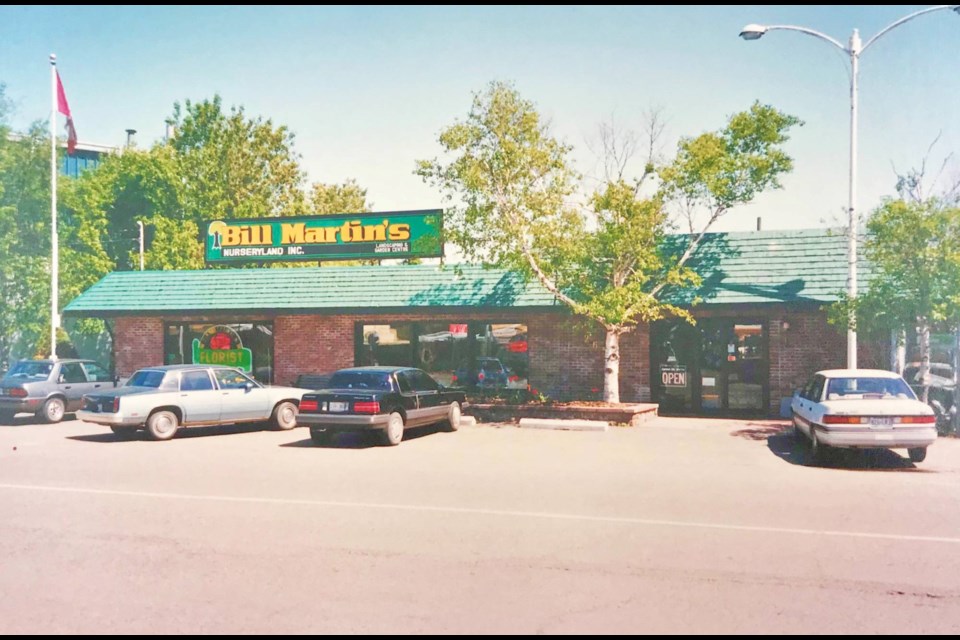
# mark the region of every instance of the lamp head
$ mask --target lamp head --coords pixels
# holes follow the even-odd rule
[[[767,32],[767,27],[757,24],[749,24],[742,28],[739,36],[745,40],[756,40],[763,36]]]

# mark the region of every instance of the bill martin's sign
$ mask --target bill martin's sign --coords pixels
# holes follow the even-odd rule
[[[442,257],[441,227],[443,210],[421,210],[417,211],[327,215],[291,218],[273,218],[218,220],[208,223],[204,238],[206,263],[362,259]]]

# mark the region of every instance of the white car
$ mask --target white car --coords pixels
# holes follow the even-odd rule
[[[917,399],[911,388],[898,374],[883,370],[861,369],[837,369],[817,372],[802,390],[795,393],[790,407],[795,431],[809,438],[814,459],[822,458],[825,448],[907,448],[910,461],[919,462],[925,460],[927,447],[934,443],[937,437],[936,418],[932,409]]]
[[[280,430],[295,428],[300,399],[307,389],[278,386],[264,386],[238,369],[215,365],[168,365],[137,370],[122,387],[85,395],[83,407],[76,415],[81,420],[110,427],[119,436],[143,427],[154,440],[169,440],[183,426],[216,425],[251,422],[270,422]]]

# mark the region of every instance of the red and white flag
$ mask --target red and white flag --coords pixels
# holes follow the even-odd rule
[[[66,117],[67,145],[68,154],[72,155],[75,150],[77,142],[77,137],[69,106],[66,98],[62,83],[58,71],[57,73],[57,89],[58,111]]]

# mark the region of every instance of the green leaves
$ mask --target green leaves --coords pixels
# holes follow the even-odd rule
[[[913,203],[901,199],[886,201],[871,214],[867,224],[868,236],[863,250],[872,268],[868,290],[853,301],[844,295],[831,311],[831,318],[837,324],[847,326],[851,311],[859,328],[882,331],[916,326],[919,322],[955,324],[960,321],[960,208],[949,206],[935,198]]]
[[[768,189],[781,189],[780,176],[792,170],[792,160],[781,148],[789,139],[787,132],[791,127],[803,124],[798,118],[783,113],[770,106],[754,103],[749,110],[732,115],[723,130],[680,140],[675,160],[660,170],[665,196],[674,198],[681,197],[690,202],[703,205],[713,210],[725,211],[737,205],[748,203],[758,194]]]

